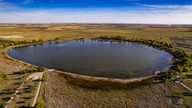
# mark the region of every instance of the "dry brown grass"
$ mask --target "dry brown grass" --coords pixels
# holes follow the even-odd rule
[[[137,107],[141,108],[146,107],[154,107],[171,108],[178,107],[177,98],[173,97],[171,97],[175,94],[171,91],[170,91],[169,87],[164,84],[161,84],[161,83],[149,86],[144,86],[138,89],[127,90],[125,89],[93,89],[83,88],[70,84],[65,78],[61,76],[57,73],[53,73],[50,72],[46,74],[48,78],[46,85],[45,83],[45,95],[46,107],[49,108],[66,106],[67,107],[89,108],[114,107],[112,108],[123,107],[131,107],[129,108]],[[172,102],[174,101],[175,103]]]
[[[14,41],[21,40],[26,40],[30,41],[33,39],[38,39],[51,40],[56,38],[57,37],[61,40],[71,40],[77,38],[83,37],[86,39],[97,37],[101,35],[114,36],[120,35],[121,36],[125,36],[131,38],[139,38],[154,39],[156,40],[170,42],[170,37],[179,36],[192,36],[192,32],[190,32],[188,27],[183,26],[179,27],[159,26],[152,27],[149,25],[120,25],[100,24],[96,25],[86,24],[0,24],[0,36],[5,36],[16,35],[25,36],[25,38],[15,39],[7,39],[10,40],[16,40]],[[1,38],[0,40],[5,40]]]
[[[35,90],[36,88],[33,89],[31,93],[25,93],[25,90],[22,90],[29,87],[26,87],[29,85],[34,86],[38,84],[38,82],[34,82],[29,80],[24,86],[25,86],[20,92],[19,90],[19,94],[15,96],[14,95],[14,94],[18,87],[20,87],[21,83],[24,82],[29,75],[30,74],[23,74],[25,75],[17,74],[21,69],[28,68],[32,68],[32,66],[16,60],[13,61],[6,58],[7,55],[2,53],[5,52],[11,47],[8,48],[2,49],[0,51],[0,73],[4,73],[8,74],[8,78],[4,80],[0,80],[0,106],[7,103],[8,100],[9,102],[10,97],[14,96],[14,99],[10,104],[9,107],[11,108],[16,106],[18,107],[31,105],[32,103],[33,95],[35,94]]]
[[[98,79],[93,77],[87,78],[81,77],[78,75],[67,74],[63,73],[59,73],[59,77],[60,76],[64,77],[67,81],[68,82],[75,85],[82,87],[96,89],[112,89],[110,88],[117,89],[129,89],[140,88],[140,87],[152,84],[153,78],[146,78],[140,81],[135,81],[125,82],[109,79],[108,80],[104,79]]]

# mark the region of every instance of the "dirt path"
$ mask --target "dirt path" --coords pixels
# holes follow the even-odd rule
[[[38,72],[36,73],[31,74],[23,83],[22,81],[22,83],[19,87],[19,89],[18,87],[14,94],[14,96],[10,97],[12,98],[7,102],[7,104],[11,103],[14,98],[15,95],[17,95],[17,94],[19,91],[24,85],[26,81],[30,79],[35,80],[41,79],[40,80],[39,84],[38,89],[33,102],[32,107],[34,107],[39,93],[41,85],[41,80],[44,72]],[[6,105],[5,108],[8,108],[10,106]]]
[[[32,106],[33,107],[34,107],[37,101],[40,90],[42,81],[42,77],[44,73],[45,72],[38,72],[40,73],[35,73],[29,76],[28,79],[31,78],[34,80],[40,79],[40,81],[38,87],[37,92],[34,99]],[[54,71],[54,69],[49,69],[48,72]]]
[[[181,82],[180,83],[181,85],[187,89],[192,92],[192,89],[187,86]]]
[[[34,78],[31,80],[35,80],[39,79],[40,81],[38,87],[37,92],[34,99],[32,106],[33,108],[35,105],[40,91],[42,81],[42,77],[44,72],[38,72],[40,73],[35,73],[29,76],[28,78]]]

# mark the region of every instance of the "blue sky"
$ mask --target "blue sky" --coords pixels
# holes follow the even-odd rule
[[[134,23],[155,24],[192,24],[192,0],[0,0],[0,23]]]

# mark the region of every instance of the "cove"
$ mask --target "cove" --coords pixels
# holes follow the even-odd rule
[[[54,68],[54,69],[66,72],[78,74],[98,77],[117,78],[121,79],[136,78],[148,76],[152,75],[156,71],[162,71],[171,66],[173,64],[168,60],[174,57],[166,52],[144,45],[138,43],[130,42],[115,42],[107,41],[91,40],[77,41],[72,41],[52,42],[40,44],[29,45],[17,48],[11,49],[6,53],[13,58],[35,65],[40,66],[44,66],[48,68]]]

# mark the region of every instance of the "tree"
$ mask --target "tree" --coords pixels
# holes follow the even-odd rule
[[[180,73],[184,72],[183,71],[183,66],[177,66],[176,70]]]
[[[32,43],[36,43],[37,42],[34,38],[32,41]]]
[[[45,102],[42,100],[39,101],[35,104],[35,108],[44,108],[44,106]]]
[[[191,72],[191,69],[189,67],[185,66],[184,67],[183,71],[186,72]]]
[[[39,39],[38,42],[43,42],[43,39]]]
[[[189,66],[191,63],[191,58],[185,57],[184,57],[182,61],[183,65]]]

